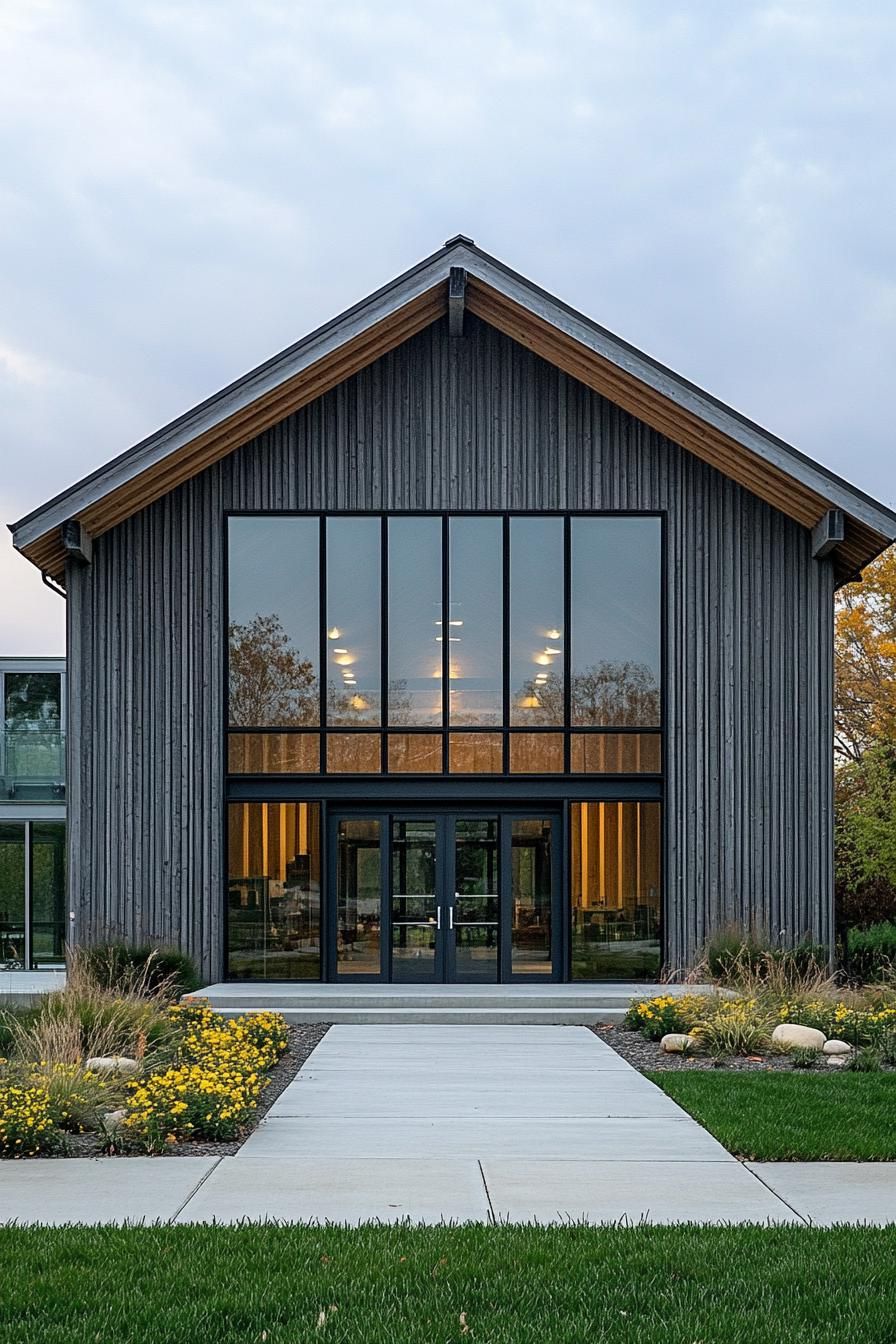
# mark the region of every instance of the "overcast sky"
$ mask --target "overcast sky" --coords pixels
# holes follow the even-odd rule
[[[890,504],[896,502],[890,399],[896,350],[896,4],[814,0],[772,3],[654,0],[443,1],[245,0],[127,0],[0,0],[0,518],[10,522],[460,233]],[[12,550],[4,527],[0,548],[0,654],[63,652],[63,603]]]

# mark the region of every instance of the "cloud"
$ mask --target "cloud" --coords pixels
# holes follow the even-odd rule
[[[460,0],[450,9],[403,0],[316,5],[288,0],[132,0],[33,0],[0,8],[0,287],[0,485],[21,514],[373,289],[459,231],[869,490],[893,501],[892,447],[886,414],[896,341],[893,217],[896,168],[896,10],[867,1],[783,0],[717,7],[698,0],[659,6],[651,0]]]

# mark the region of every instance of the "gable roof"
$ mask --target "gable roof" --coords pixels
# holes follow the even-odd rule
[[[815,527],[832,508],[843,511],[846,526],[835,556],[839,577],[852,577],[896,538],[896,514],[808,457],[543,290],[474,245],[471,240],[460,235],[407,272],[11,525],[14,545],[47,575],[63,580],[66,554],[61,537],[61,524],[76,518],[93,537],[105,532],[397,346],[448,311],[451,268],[464,271],[467,309],[719,470],[806,527]]]

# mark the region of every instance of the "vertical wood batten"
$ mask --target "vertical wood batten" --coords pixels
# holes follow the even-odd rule
[[[229,509],[643,509],[667,512],[665,875],[667,961],[685,966],[715,924],[750,915],[773,931],[831,941],[832,685],[833,562],[812,560],[808,532],[697,459],[468,313],[464,339],[451,341],[443,320],[97,540],[91,566],[69,566],[69,864],[79,937],[113,933],[182,941],[210,978],[222,975],[225,866],[223,807],[224,512]]]

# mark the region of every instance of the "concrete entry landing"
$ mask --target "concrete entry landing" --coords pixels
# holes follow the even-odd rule
[[[606,1025],[621,1022],[633,998],[699,991],[701,986],[637,984],[631,982],[559,984],[422,984],[344,983],[268,983],[220,982],[197,991],[197,996],[206,998],[215,1009],[229,1016],[262,1009],[278,1010],[290,1022],[328,1022],[336,1024],[561,1025]]]

